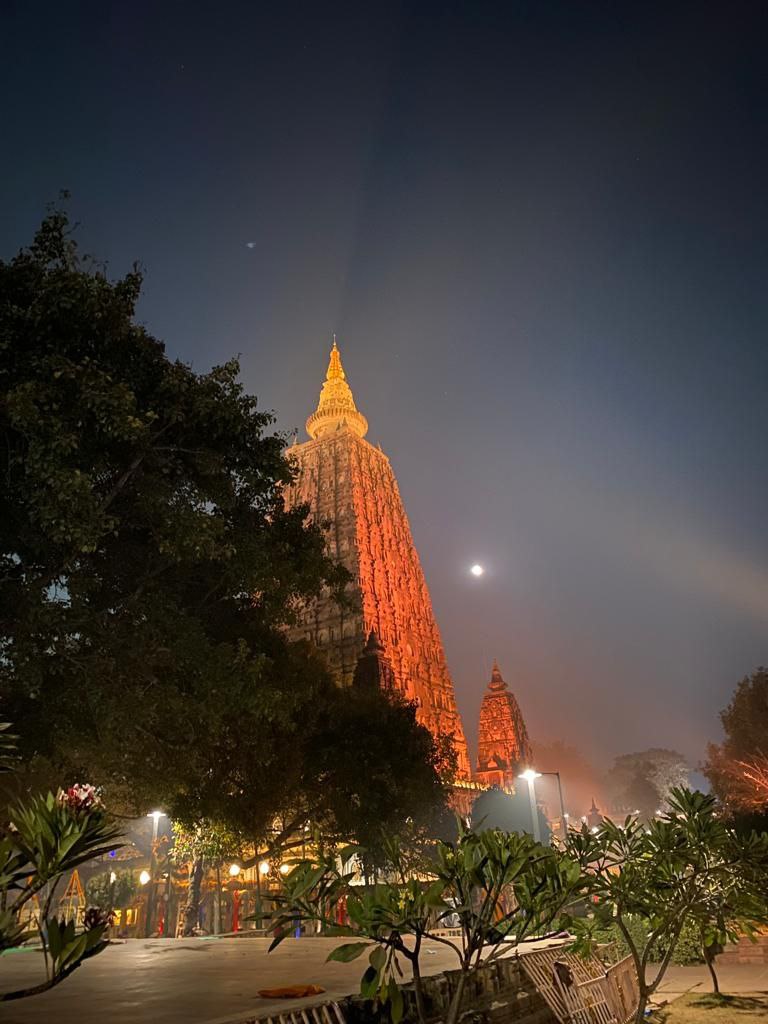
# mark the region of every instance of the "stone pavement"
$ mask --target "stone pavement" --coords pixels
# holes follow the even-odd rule
[[[705,993],[712,991],[712,980],[705,965],[688,967],[678,966],[670,966],[655,996],[655,1001],[671,1000],[688,992]],[[768,964],[729,964],[718,967],[716,962],[716,968],[722,993],[737,994],[752,992],[768,992]],[[648,976],[653,977],[652,969]]]
[[[348,964],[324,962],[328,953],[340,940],[331,938],[307,938],[286,941],[268,956],[269,938],[251,937],[236,939],[132,940],[112,946],[49,993],[0,1006],[0,1024],[137,1024],[213,1024],[287,1009],[326,999],[338,998],[357,991],[364,959]],[[38,952],[28,951],[0,956],[0,991],[42,981],[42,958]],[[724,993],[768,992],[768,964],[738,964],[724,966],[718,971]],[[656,998],[668,1000],[689,991],[710,991],[711,982],[705,967],[670,967]],[[327,994],[299,1001],[269,1001],[258,997],[258,989],[301,983],[321,985]],[[427,945],[423,961],[424,974],[436,973],[456,966],[452,952],[435,943]]]
[[[286,941],[271,954],[266,954],[271,939],[256,937],[241,938],[170,940],[131,940],[113,946],[79,968],[72,977],[48,993],[0,1006],[0,1024],[129,1024],[157,1022],[164,1024],[204,1024],[282,1010],[331,998],[339,998],[359,990],[359,980],[366,963],[363,959],[347,964],[324,962],[328,952],[342,941],[336,938],[305,938]],[[43,980],[41,953],[26,951],[0,957],[0,991]],[[319,984],[327,994],[293,1002],[262,1000],[257,990],[291,984]],[[430,945],[422,961],[424,973],[436,973],[456,965],[453,953],[436,943]]]

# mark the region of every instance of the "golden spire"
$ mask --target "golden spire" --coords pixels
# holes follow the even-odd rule
[[[306,421],[306,429],[312,439],[327,435],[332,432],[346,427],[362,438],[366,434],[368,427],[367,419],[357,410],[352,393],[347,381],[334,334],[326,378],[322,386],[317,409]]]
[[[499,690],[506,689],[507,685],[502,676],[496,659],[494,659],[492,668],[491,679],[488,685],[490,690]]]

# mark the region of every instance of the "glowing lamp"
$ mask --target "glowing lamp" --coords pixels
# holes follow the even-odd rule
[[[289,864],[284,863],[280,865],[279,870],[282,875],[286,875],[290,872],[291,868]]]
[[[532,783],[536,778],[541,777],[541,773],[539,773],[532,769],[527,769],[519,775],[519,778],[523,779],[529,783]]]
[[[240,865],[236,863],[232,863],[229,868],[229,873],[230,877],[236,877],[240,874],[241,869]]]
[[[110,884],[114,884],[116,881],[117,876],[115,872],[113,870],[110,874],[109,878]]]
[[[155,810],[147,814],[147,817],[152,818],[157,823],[161,817],[165,816],[164,812],[157,810]]]
[[[269,874],[270,868],[270,864],[266,861],[261,861],[258,866],[259,874],[263,876]]]
[[[139,876],[139,883],[143,886],[150,882],[151,877],[149,872],[145,869],[146,870],[142,870]]]
[[[471,565],[470,571],[473,576],[478,577],[482,576],[484,573],[484,567],[478,564]]]

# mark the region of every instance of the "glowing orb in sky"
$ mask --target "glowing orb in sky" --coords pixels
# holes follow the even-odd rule
[[[471,565],[470,571],[473,576],[478,577],[482,576],[485,570],[482,565],[477,564]]]

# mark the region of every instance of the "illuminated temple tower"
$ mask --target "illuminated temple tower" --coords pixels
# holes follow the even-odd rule
[[[475,779],[479,782],[507,789],[513,787],[520,769],[530,765],[532,753],[527,731],[518,702],[504,681],[496,661],[494,660],[491,678],[481,704],[478,735],[478,755]]]
[[[311,440],[290,447],[288,454],[298,465],[297,479],[287,492],[288,504],[308,503],[317,522],[329,522],[327,549],[353,574],[352,608],[342,609],[329,596],[306,607],[299,623],[292,631],[293,639],[307,637],[324,653],[330,669],[341,685],[351,685],[363,649],[368,659],[386,657],[386,676],[407,699],[417,702],[419,719],[434,733],[452,734],[459,760],[460,778],[469,778],[467,746],[430,597],[392,468],[387,455],[364,439],[369,423],[356,407],[334,338],[328,369],[316,411],[310,415],[305,425]]]

